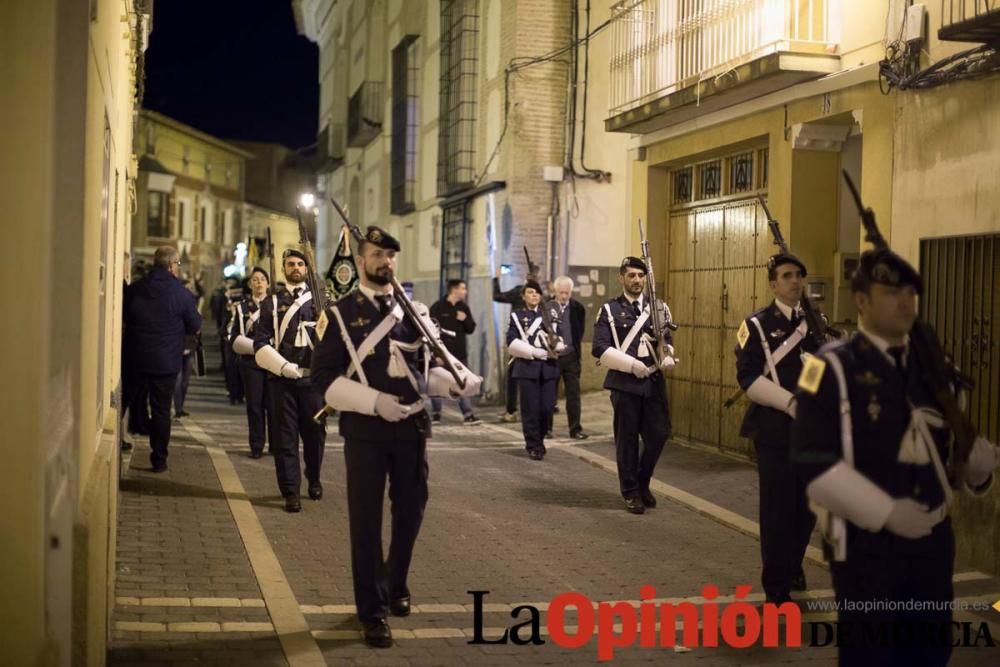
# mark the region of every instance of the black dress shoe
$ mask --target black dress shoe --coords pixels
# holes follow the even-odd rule
[[[645,508],[640,497],[631,497],[624,500],[627,512],[635,514],[644,514]]]
[[[411,601],[410,596],[404,596],[391,601],[390,606],[390,611],[393,616],[404,617],[409,616],[411,612]]]
[[[648,489],[641,491],[640,496],[642,503],[645,507],[651,508],[655,508],[657,504],[656,498],[652,494]]]
[[[385,619],[378,619],[374,621],[363,623],[363,635],[365,643],[372,647],[379,648],[387,648],[391,647],[393,643],[391,630]]]
[[[791,590],[800,592],[807,590],[807,584],[805,576],[803,572],[800,572],[792,581],[791,586]]]
[[[572,434],[571,433],[571,438],[578,440],[584,440],[590,437],[589,435],[581,431],[578,431]]]
[[[544,459],[544,452],[537,450],[528,450],[529,457],[533,460],[540,461]]]
[[[308,492],[309,498],[316,501],[322,499],[323,495],[323,487],[320,481],[314,482],[309,482]]]
[[[251,451],[250,455],[248,456],[252,459],[258,459],[262,458],[263,454],[261,451]]]
[[[151,470],[154,473],[162,473],[167,471],[168,467],[166,463],[156,464],[152,465]]]
[[[296,513],[301,511],[301,503],[298,495],[287,495],[284,499],[284,508],[287,513]]]

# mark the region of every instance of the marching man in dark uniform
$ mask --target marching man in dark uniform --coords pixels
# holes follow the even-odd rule
[[[565,343],[559,338],[558,321],[547,320],[540,305],[542,298],[542,289],[537,281],[529,278],[521,289],[525,307],[512,311],[506,337],[509,353],[513,359],[511,374],[517,380],[523,433],[527,452],[532,460],[543,460],[545,453],[544,437],[552,419],[552,412],[556,398],[556,383],[559,376],[558,354],[565,348]]]
[[[629,256],[622,261],[619,278],[623,288],[623,294],[605,303],[599,313],[595,324],[592,353],[608,371],[603,387],[610,390],[614,415],[613,423],[620,490],[628,513],[643,514],[646,507],[656,507],[656,500],[649,488],[655,466],[671,433],[671,425],[663,371],[673,367],[676,362],[669,329],[663,332],[665,354],[661,361],[655,355],[656,342],[650,317],[650,308],[645,296],[646,266],[642,259]],[[663,301],[657,303],[662,323],[671,321],[669,310]],[[639,440],[641,435],[643,447],[640,455]]]
[[[386,615],[407,616],[410,612],[410,592],[407,585],[409,567],[428,496],[428,470],[425,442],[430,432],[430,421],[420,396],[428,369],[419,330],[404,315],[394,296],[391,280],[400,246],[397,240],[377,227],[369,227],[355,257],[360,279],[359,288],[339,300],[323,317],[318,328],[320,339],[313,361],[315,388],[325,391],[326,404],[339,411],[339,431],[344,439],[353,580],[356,606],[366,643],[374,647],[391,647],[392,637]],[[464,370],[467,383],[464,392],[459,392],[449,374],[436,367],[428,370],[435,395],[477,395],[481,379]],[[382,555],[382,508],[387,476],[391,504],[391,541],[387,560]],[[420,317],[432,325],[424,307]]]
[[[817,352],[817,346],[809,331],[799,305],[807,271],[803,262],[793,255],[777,254],[768,259],[768,276],[774,297],[772,302],[743,321],[737,333],[737,382],[751,401],[741,426],[741,435],[754,440],[759,478],[759,512],[762,567],[762,585],[768,601],[780,603],[790,600],[790,592],[806,590],[806,585],[802,562],[816,518],[809,509],[803,483],[796,473],[790,451],[790,431],[795,408],[793,393],[803,366],[803,355]]]
[[[301,473],[298,443],[300,436],[309,496],[312,500],[321,500],[323,492],[320,476],[326,434],[325,425],[316,423],[312,417],[323,408],[322,397],[312,388],[310,374],[312,353],[316,340],[316,315],[306,280],[308,268],[304,253],[291,248],[283,254],[283,267],[286,283],[284,290],[261,302],[260,315],[253,331],[253,343],[256,363],[271,374],[268,379],[274,413],[274,433],[276,441],[273,445],[278,487],[284,498],[286,512],[301,511],[300,493]]]
[[[269,275],[262,269],[256,266],[252,271],[248,282],[252,293],[236,305],[234,315],[230,322],[229,335],[232,348],[237,357],[245,393],[249,440],[251,458],[257,459],[261,458],[266,438],[273,453],[274,446],[272,409],[269,405],[269,395],[267,377],[268,373],[257,364],[254,358],[253,332],[261,314],[261,303],[266,300],[269,286]]]
[[[837,605],[849,600],[857,603],[921,601],[923,610],[840,610],[839,615],[839,661],[841,665],[946,665],[951,652],[951,602],[953,595],[954,536],[948,513],[953,493],[946,473],[952,435],[909,339],[916,317],[916,296],[922,290],[920,275],[902,258],[885,249],[864,252],[851,285],[863,328],[850,339],[826,346],[806,363],[798,383],[796,417],[792,432],[794,457],[825,530]],[[982,437],[976,440],[964,472],[955,482],[974,494],[984,493],[991,483],[998,460],[996,448]]]

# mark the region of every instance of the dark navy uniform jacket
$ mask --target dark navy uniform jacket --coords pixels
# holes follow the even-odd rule
[[[295,312],[285,329],[285,334],[274,348],[288,361],[296,364],[304,371],[311,368],[312,348],[309,344],[295,345],[300,323],[316,323],[317,317],[313,301],[310,299]],[[274,322],[274,303],[277,302],[277,325],[279,329],[284,326],[288,310],[296,300],[291,291],[284,287],[278,293],[263,300],[260,307],[261,313],[253,333],[254,348],[255,352],[265,346],[272,345],[272,340],[276,337]],[[314,347],[317,340],[315,326],[308,326],[305,332]],[[310,379],[305,372],[304,377],[296,382],[302,384],[309,384]],[[304,283],[301,288],[308,291],[308,287]]]
[[[614,326],[619,341],[623,344],[638,317],[633,306],[623,294],[605,303],[611,311],[612,324],[604,305],[600,310],[595,323],[592,346],[592,355],[599,359],[608,348],[615,347],[612,326]],[[663,382],[663,373],[657,368],[656,372],[645,378],[638,378],[631,373],[609,370],[603,385],[605,389],[615,390],[646,397],[653,396],[653,382]],[[640,333],[636,335],[625,352],[638,360],[638,351],[644,334],[653,337],[652,319],[648,317]],[[672,344],[672,333],[665,328],[663,334],[664,343]],[[657,363],[651,355],[640,360],[648,366],[653,366]],[[641,303],[647,302],[644,296]]]
[[[234,308],[233,316],[229,324],[228,342],[231,347],[237,337],[241,335],[253,340],[254,336],[254,329],[260,316],[253,318],[254,313],[260,312],[261,306],[250,296],[246,296]],[[241,355],[236,355],[239,364],[254,369],[260,368],[256,362],[253,355]],[[271,299],[271,295],[266,295],[261,304]]]
[[[511,372],[514,379],[541,380],[552,380],[559,378],[559,368],[557,359],[525,359],[514,357]],[[523,308],[512,311],[506,337],[507,346],[515,340],[521,338],[521,333],[514,321],[515,317],[526,335],[534,322],[542,317],[541,304],[535,309]],[[535,347],[544,347],[542,340],[547,337],[543,325],[539,325],[535,333],[528,335],[527,342]],[[555,335],[559,334],[557,321],[553,320],[551,324]]]
[[[944,490],[931,463],[915,463],[903,441],[911,421],[911,405],[940,413],[940,408],[922,379],[916,356],[910,350],[906,358],[905,378],[867,336],[858,332],[851,339],[825,345],[820,352],[837,355],[844,368],[850,405],[853,436],[854,467],[893,498],[912,498],[935,510],[945,500]],[[843,450],[837,381],[833,370],[827,361],[816,393],[800,388],[797,392],[796,419],[792,429],[793,459],[807,484],[841,459]],[[884,529],[876,534],[848,523],[847,559],[856,554],[886,556],[924,553],[952,548],[951,519],[944,519],[927,537],[914,540],[897,536]],[[942,464],[947,465],[950,430],[930,427]]]
[[[745,344],[736,348],[737,360],[737,382],[744,391],[768,368],[759,330],[750,320],[755,316],[760,323],[766,337],[768,347],[773,354],[800,324],[801,320],[794,316],[791,322],[782,312],[773,300],[769,305],[755,312],[744,321],[740,331],[746,331]],[[768,443],[786,445],[790,443],[789,428],[792,420],[785,412],[750,401],[740,432],[741,436]],[[801,352],[815,353],[818,348],[808,329],[804,338],[776,365],[780,386],[794,394],[803,366]]]
[[[185,345],[185,335],[197,333],[201,329],[202,320],[196,309],[195,297],[177,278],[164,268],[154,267],[146,277],[131,284],[125,291],[123,309],[124,335],[124,353],[128,360],[130,371],[159,375],[180,373]]]
[[[408,319],[403,319],[375,347],[361,362],[369,386],[381,392],[396,396],[405,404],[415,403],[421,397],[408,378],[389,377],[388,370],[390,355],[390,338],[403,343],[413,343],[420,339],[420,334]],[[381,441],[412,440],[427,432],[427,411],[420,411],[417,415],[394,423],[388,422],[379,417],[352,412],[339,412],[339,433],[346,439]],[[325,392],[332,382],[346,373],[352,362],[338,323],[331,310],[327,315],[327,324],[321,340],[314,352],[312,370],[313,384],[317,391]],[[346,333],[356,350],[384,318],[377,307],[358,288],[335,303],[346,326]],[[424,384],[422,351],[402,352],[419,386]],[[348,379],[361,381],[356,374]]]

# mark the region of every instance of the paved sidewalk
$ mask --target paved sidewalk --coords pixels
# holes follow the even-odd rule
[[[654,585],[656,599],[698,598],[705,584],[716,584],[722,596],[732,596],[738,583],[754,586],[750,601],[759,602],[759,542],[753,536],[756,517],[756,473],[750,464],[696,448],[669,444],[657,473],[658,508],[640,517],[624,513],[614,474],[609,401],[603,392],[584,396],[584,426],[594,437],[582,443],[558,437],[542,463],[526,458],[518,425],[498,422],[499,409],[480,408],[483,426],[465,427],[451,410],[429,444],[430,498],[410,577],[416,612],[406,619],[391,619],[397,646],[379,652],[362,645],[353,613],[342,445],[331,424],[322,476],[326,494],[320,503],[303,498],[303,512],[291,516],[282,511],[271,458],[249,459],[243,407],[228,405],[219,375],[193,381],[187,408],[193,416],[175,423],[167,474],[149,473],[148,445],[140,438],[122,484],[114,629],[108,663],[115,665],[216,665],[397,664],[401,665],[588,664],[596,661],[596,639],[581,649],[559,649],[544,632],[546,603],[561,592],[580,591],[593,601],[638,600],[641,585]],[[769,649],[641,648],[637,645],[614,653],[620,661],[709,665],[836,663],[834,648]],[[544,645],[470,645],[473,621],[471,590],[488,590],[483,625],[488,639],[528,616],[526,610],[512,620],[512,608],[527,603],[540,608]],[[958,597],[1000,592],[1000,582],[974,574],[955,585]],[[822,567],[806,564],[812,598],[829,599],[830,578]],[[960,649],[951,664],[983,664],[987,649]],[[565,434],[564,415],[557,415],[557,432]],[[271,557],[278,570],[266,568]]]

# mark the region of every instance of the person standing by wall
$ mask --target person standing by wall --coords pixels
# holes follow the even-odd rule
[[[441,335],[441,339],[448,351],[464,365],[467,365],[467,336],[475,331],[476,323],[465,300],[467,296],[467,286],[464,280],[457,279],[448,280],[446,296],[432,305],[430,309],[430,317],[437,322]],[[466,425],[476,425],[482,422],[475,416],[469,397],[464,396],[457,399]],[[442,398],[432,397],[432,422],[438,424],[441,420]]]

